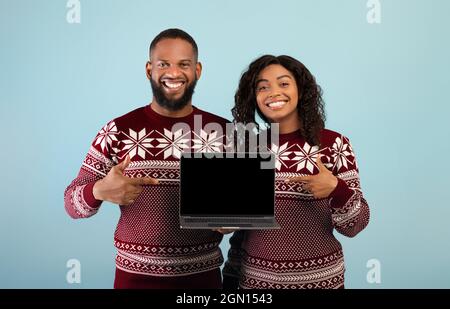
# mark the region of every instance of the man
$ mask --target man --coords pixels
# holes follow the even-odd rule
[[[117,252],[114,288],[221,288],[221,277],[219,267],[224,260],[218,246],[223,234],[208,230],[181,230],[178,217],[179,171],[179,159],[182,151],[224,151],[226,120],[196,108],[191,101],[197,80],[201,77],[202,66],[198,59],[198,46],[190,35],[180,29],[168,29],[156,36],[149,47],[150,59],[146,64],[146,72],[153,91],[153,98],[150,104],[130,112],[107,123],[96,136],[78,174],[65,191],[65,209],[72,218],[85,218],[96,214],[103,200],[120,205],[121,214],[114,237]],[[199,131],[188,129],[195,128],[193,120],[201,119],[203,124],[217,124],[224,129],[209,132],[200,127]],[[179,124],[187,124],[188,130],[172,129]]]

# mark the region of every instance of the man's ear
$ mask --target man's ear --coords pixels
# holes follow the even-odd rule
[[[197,80],[199,80],[201,75],[202,69],[202,64],[199,62],[197,62],[196,67],[196,72]]]
[[[152,65],[150,61],[147,61],[145,71],[146,69],[146,75],[149,80],[151,79],[151,73]]]

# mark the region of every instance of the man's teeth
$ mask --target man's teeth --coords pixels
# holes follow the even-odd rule
[[[278,102],[273,102],[268,104],[267,103],[268,107],[272,108],[281,107],[285,105],[287,103],[284,101],[276,101]]]
[[[165,81],[164,83],[168,88],[175,89],[181,87],[183,84],[183,82],[171,82]]]

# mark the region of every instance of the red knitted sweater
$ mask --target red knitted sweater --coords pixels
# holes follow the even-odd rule
[[[356,159],[349,140],[341,134],[325,129],[321,133],[321,147],[311,146],[303,139],[298,131],[293,133],[280,135],[279,147],[272,145],[272,150],[276,156],[276,219],[281,226],[280,230],[258,230],[235,232],[230,241],[231,246],[223,272],[224,278],[224,287],[230,286],[230,282],[239,282],[240,288],[341,288],[344,283],[344,262],[341,244],[333,235],[334,229],[346,236],[353,237],[366,227],[369,221],[369,208],[361,190]],[[295,176],[317,174],[316,158],[320,152],[323,164],[338,178],[338,185],[328,198],[316,199],[298,183],[286,183],[284,179]]]
[[[160,185],[146,186],[134,203],[128,206],[120,206],[121,215],[115,233],[114,242],[117,249],[116,265],[119,269],[133,273],[157,276],[179,276],[207,271],[219,267],[223,261],[222,254],[218,246],[222,238],[221,234],[208,230],[180,230],[178,205],[179,193],[179,159],[182,152],[221,152],[223,148],[226,120],[222,118],[195,108],[190,115],[180,118],[165,117],[156,113],[147,105],[111,121],[102,128],[95,138],[86,156],[78,175],[65,190],[65,209],[72,218],[85,218],[94,215],[102,203],[94,198],[92,190],[95,182],[105,176],[112,167],[125,159],[126,155],[130,154],[131,162],[124,174],[129,177],[151,177],[159,179]],[[220,124],[223,128],[223,132],[204,132],[203,127],[212,122]],[[172,130],[172,126],[176,123],[186,123],[192,130]],[[201,115],[202,127],[194,128],[194,116],[198,121]]]

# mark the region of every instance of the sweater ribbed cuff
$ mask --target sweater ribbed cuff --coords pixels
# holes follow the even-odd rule
[[[92,208],[99,208],[102,202],[103,201],[95,199],[94,195],[93,194],[93,186],[95,185],[95,181],[86,185],[83,190],[83,195],[84,199],[88,205]]]
[[[332,192],[330,195],[331,199],[330,203],[332,208],[342,208],[354,193],[348,186],[345,181],[339,178],[336,179],[338,179],[338,183],[336,187]]]

